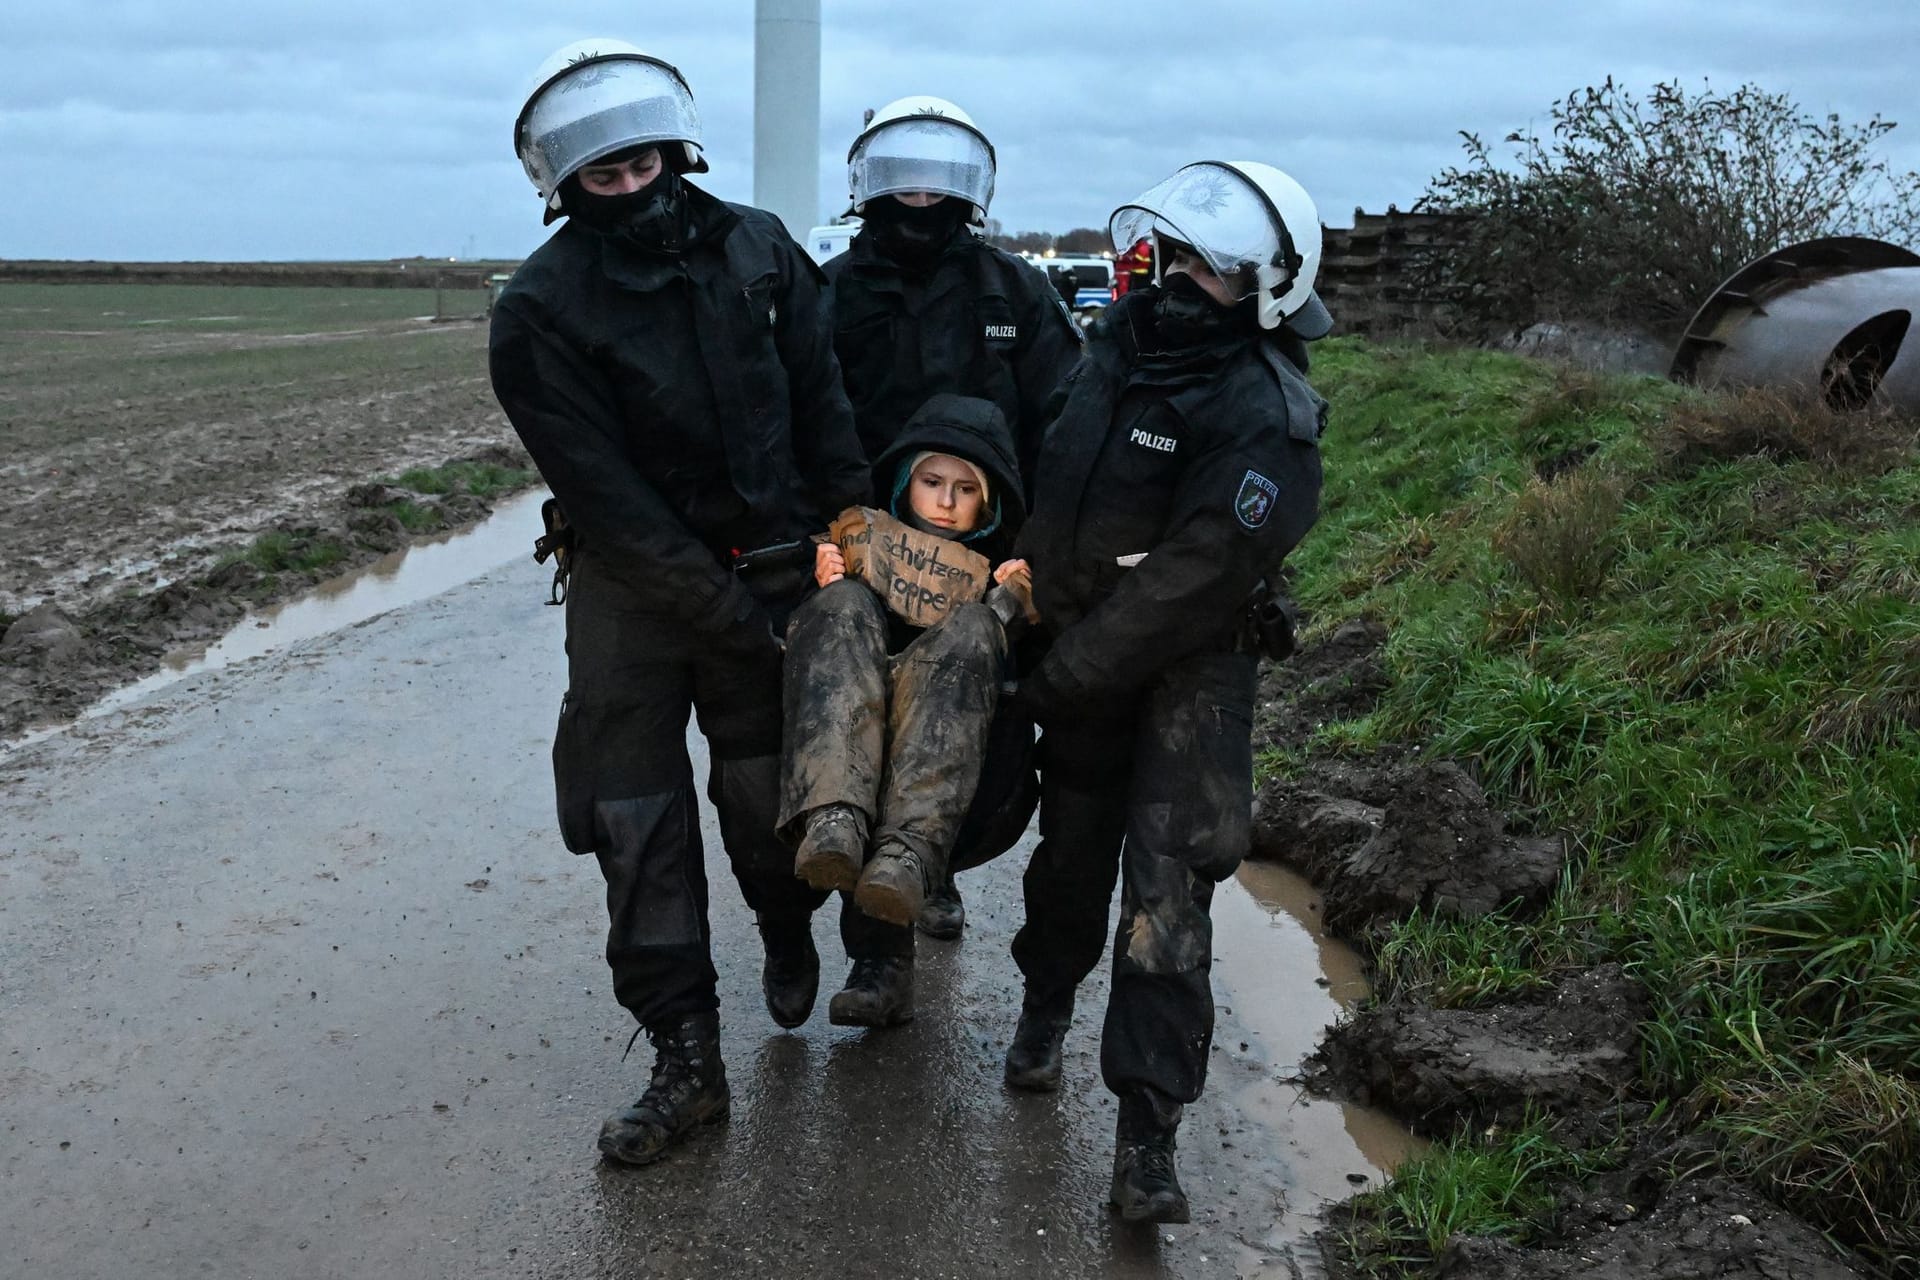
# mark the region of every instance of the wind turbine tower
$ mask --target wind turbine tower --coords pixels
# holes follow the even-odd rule
[[[820,216],[818,167],[821,45],[819,0],[756,0],[754,156],[754,205],[777,214],[793,238],[803,241]]]

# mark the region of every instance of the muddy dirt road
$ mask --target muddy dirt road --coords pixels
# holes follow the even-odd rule
[[[606,991],[599,875],[553,836],[546,749],[561,682],[560,611],[544,608],[545,572],[522,560],[441,596],[246,663],[198,675],[0,758],[0,1222],[9,1272],[22,1275],[529,1276],[1286,1276],[1315,1206],[1396,1153],[1364,1120],[1278,1084],[1333,1013],[1307,934],[1292,926],[1281,961],[1272,946],[1285,923],[1242,892],[1221,895],[1214,1079],[1182,1129],[1182,1164],[1197,1222],[1156,1232],[1119,1229],[1103,1207],[1114,1110],[1097,1080],[1097,1017],[1080,1018],[1068,1040],[1070,1087],[1055,1098],[1007,1095],[997,1076],[1019,989],[1005,946],[1018,920],[1018,853],[968,877],[972,925],[964,942],[925,947],[918,1022],[884,1035],[828,1027],[821,1012],[796,1034],[779,1033],[760,1006],[757,939],[706,827],[734,1120],[651,1171],[606,1169],[591,1150],[599,1117],[644,1087],[645,1044],[620,1063],[630,1025]],[[831,920],[815,921],[830,981],[840,973]],[[1105,983],[1096,977],[1082,1007],[1098,1010]]]

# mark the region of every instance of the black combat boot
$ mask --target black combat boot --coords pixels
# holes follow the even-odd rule
[[[645,1165],[662,1157],[670,1147],[702,1124],[716,1124],[728,1120],[730,1097],[724,1066],[720,1058],[717,1011],[690,1015],[666,1028],[646,1032],[656,1051],[651,1083],[635,1104],[607,1118],[599,1134],[598,1149],[607,1159],[630,1165]]]
[[[763,993],[769,1014],[779,1027],[792,1029],[805,1023],[815,1005],[820,970],[819,957],[812,938],[809,920],[771,922],[761,914],[757,918],[765,955],[762,978]]]
[[[849,890],[854,888],[866,860],[868,833],[868,815],[852,805],[836,803],[822,806],[808,813],[801,841],[796,851],[795,875],[817,890]]]
[[[1052,1092],[1058,1089],[1062,1073],[1062,1048],[1073,1010],[1073,997],[1070,992],[1064,999],[1037,1001],[1029,994],[1023,1002],[1020,1018],[1005,1056],[1004,1079],[1008,1087],[1035,1092]]]
[[[843,989],[831,998],[829,1012],[830,1022],[835,1025],[881,1028],[903,1024],[913,1019],[913,960],[910,955],[855,960]]]
[[[919,931],[937,939],[950,940],[961,937],[965,922],[965,908],[950,871],[931,888],[918,915],[917,924]]]
[[[856,906],[872,918],[900,926],[912,926],[920,914],[926,895],[926,869],[918,853],[898,841],[889,841],[876,846],[873,855],[860,875],[854,893]]]
[[[1114,1170],[1109,1204],[1128,1222],[1183,1223],[1190,1222],[1190,1204],[1178,1181],[1175,1165],[1175,1138],[1183,1107],[1150,1090],[1142,1089],[1124,1094],[1120,1097]]]

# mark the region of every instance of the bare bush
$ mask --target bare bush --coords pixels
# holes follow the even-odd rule
[[[1538,319],[1585,319],[1677,331],[1719,283],[1747,262],[1790,243],[1837,233],[1905,238],[1920,224],[1920,174],[1895,172],[1876,148],[1895,123],[1876,116],[1861,124],[1806,114],[1790,98],[1747,84],[1723,94],[1706,85],[1693,94],[1676,82],[1656,84],[1644,101],[1609,80],[1575,92],[1551,109],[1552,126],[1545,134],[1521,129],[1505,136],[1513,152],[1503,159],[1477,133],[1462,133],[1467,162],[1435,176],[1418,208],[1473,216],[1420,266],[1421,286],[1478,322],[1517,327]]]
[[[1617,533],[1624,499],[1623,484],[1617,476],[1587,465],[1564,473],[1552,481],[1532,480],[1493,535],[1493,548],[1548,603],[1569,607],[1597,595],[1619,554]]]
[[[1808,462],[1828,470],[1874,475],[1911,460],[1920,437],[1920,423],[1910,414],[1882,406],[1853,412],[1836,410],[1817,397],[1769,389],[1748,389],[1713,394],[1676,406],[1654,434],[1652,445],[1671,473],[1682,473],[1716,462],[1758,456],[1781,462]]]

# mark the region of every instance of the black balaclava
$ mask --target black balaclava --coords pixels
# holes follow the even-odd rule
[[[910,206],[890,194],[868,200],[863,213],[866,233],[870,235],[876,248],[887,257],[909,271],[922,272],[930,268],[965,224],[971,212],[968,201],[950,195],[928,206]]]
[[[1216,344],[1227,340],[1253,337],[1259,332],[1255,299],[1249,298],[1230,306],[1221,306],[1186,271],[1168,273],[1152,295],[1152,330],[1156,349],[1168,351],[1177,351]]]
[[[678,170],[666,167],[658,177],[638,191],[613,196],[588,193],[572,175],[563,186],[563,209],[592,229],[647,252],[667,256],[678,256],[686,247],[689,237],[688,213],[684,187]]]

